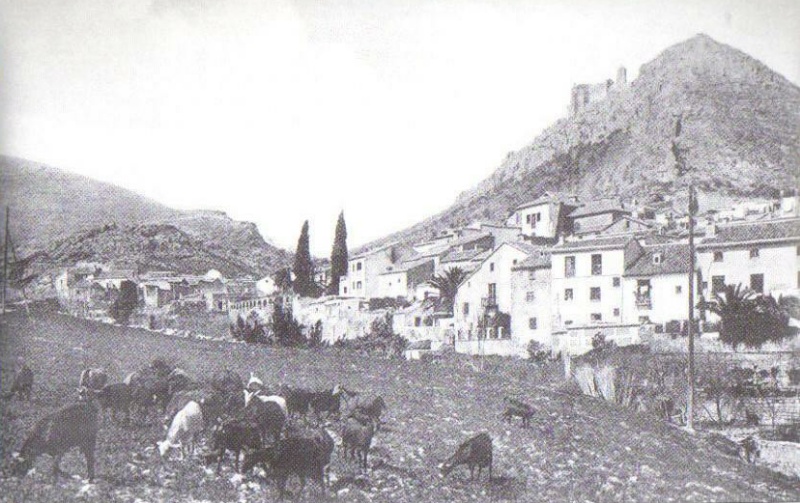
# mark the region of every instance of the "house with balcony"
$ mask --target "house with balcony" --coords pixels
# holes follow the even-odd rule
[[[643,252],[635,261],[628,265],[624,273],[623,284],[623,307],[624,321],[633,324],[654,323],[661,328],[678,331],[682,330],[688,319],[689,278],[690,262],[689,246],[685,243],[668,243],[642,246]]]
[[[553,239],[571,233],[570,221],[566,216],[580,206],[575,198],[562,199],[546,192],[540,197],[532,201],[517,206],[507,218],[506,225],[520,228],[520,233],[524,238],[541,237]]]
[[[724,225],[710,226],[706,231],[706,236],[697,246],[697,262],[701,283],[701,292],[704,297],[710,299],[714,294],[723,290],[726,284],[741,284],[755,292],[775,295],[798,295],[800,291],[800,218],[790,218],[740,222]]]
[[[392,244],[355,255],[349,258],[347,275],[340,279],[339,292],[341,296],[368,299],[380,296],[380,275],[400,260],[400,251],[397,245]]]
[[[516,342],[511,340],[511,318],[512,302],[511,287],[513,268],[539,249],[527,243],[521,242],[503,244],[487,256],[478,267],[467,276],[461,284],[454,298],[453,315],[453,322],[456,335],[456,351],[474,354],[480,352],[487,354],[514,354],[519,352]]]
[[[511,284],[511,333],[513,338],[518,341],[519,345],[526,347],[530,341],[534,340],[549,348],[553,346],[551,325],[553,297],[551,289],[551,253],[546,247],[532,253],[524,260],[512,267]]]

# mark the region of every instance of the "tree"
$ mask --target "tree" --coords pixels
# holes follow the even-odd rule
[[[290,306],[285,306],[281,301],[276,301],[273,305],[272,327],[276,341],[283,346],[297,347],[306,345],[307,341],[302,331],[302,326],[294,317]]]
[[[305,297],[313,297],[318,292],[313,280],[314,268],[310,253],[309,236],[309,224],[307,220],[303,224],[295,253],[293,271],[295,276],[294,281],[294,291],[299,295]]]
[[[118,324],[127,325],[132,314],[138,303],[138,294],[136,284],[131,281],[125,280],[121,282],[119,292],[116,297],[109,310],[110,315]]]
[[[722,292],[716,293],[711,301],[701,303],[701,308],[706,309],[720,317],[720,341],[736,349],[741,345],[749,348],[759,349],[764,343],[771,341],[776,342],[793,334],[793,330],[789,325],[789,315],[773,296],[758,295],[739,284],[725,286]]]
[[[466,272],[459,267],[452,267],[442,274],[433,276],[430,280],[431,285],[438,289],[444,306],[445,306],[452,312],[456,294],[459,287],[466,277]]]
[[[339,215],[335,231],[335,235],[331,255],[331,265],[330,284],[329,282],[327,293],[331,295],[338,295],[339,291],[340,278],[347,275],[348,259],[348,253],[346,241],[347,237],[347,231],[343,211]]]
[[[291,268],[287,267],[276,271],[275,276],[275,283],[278,288],[283,292],[289,292],[292,288],[293,285]]]

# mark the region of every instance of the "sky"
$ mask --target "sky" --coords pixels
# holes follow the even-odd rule
[[[393,1],[185,0],[0,0],[0,151],[119,185],[176,208],[225,210],[232,218],[256,222],[265,238],[293,251],[303,220],[310,220],[312,253],[329,256],[337,215],[344,210],[350,248],[406,227],[448,207],[457,196],[491,174],[509,151],[518,150],[566,112],[572,84],[610,79],[622,64],[634,79],[639,67],[668,47],[701,32],[752,55],[797,84],[800,80],[800,6],[798,0],[616,1],[591,0],[501,1],[465,0]]]

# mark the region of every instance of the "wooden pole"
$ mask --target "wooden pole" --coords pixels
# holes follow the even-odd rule
[[[695,350],[694,345],[694,301],[695,265],[694,228],[694,214],[695,206],[693,184],[689,183],[689,249],[690,257],[688,301],[688,325],[687,329],[688,339],[688,381],[687,412],[687,427],[693,430],[693,421],[695,405],[695,375],[694,354]]]
[[[8,260],[9,238],[9,208],[7,205],[6,208],[5,231],[4,240],[3,278],[2,293],[2,313],[5,314],[6,310],[7,291],[8,273]]]

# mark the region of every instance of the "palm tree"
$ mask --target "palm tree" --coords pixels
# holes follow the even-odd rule
[[[467,275],[465,271],[459,267],[452,267],[441,274],[432,276],[429,281],[431,285],[438,289],[444,305],[452,312],[454,300],[459,286],[463,282]]]

